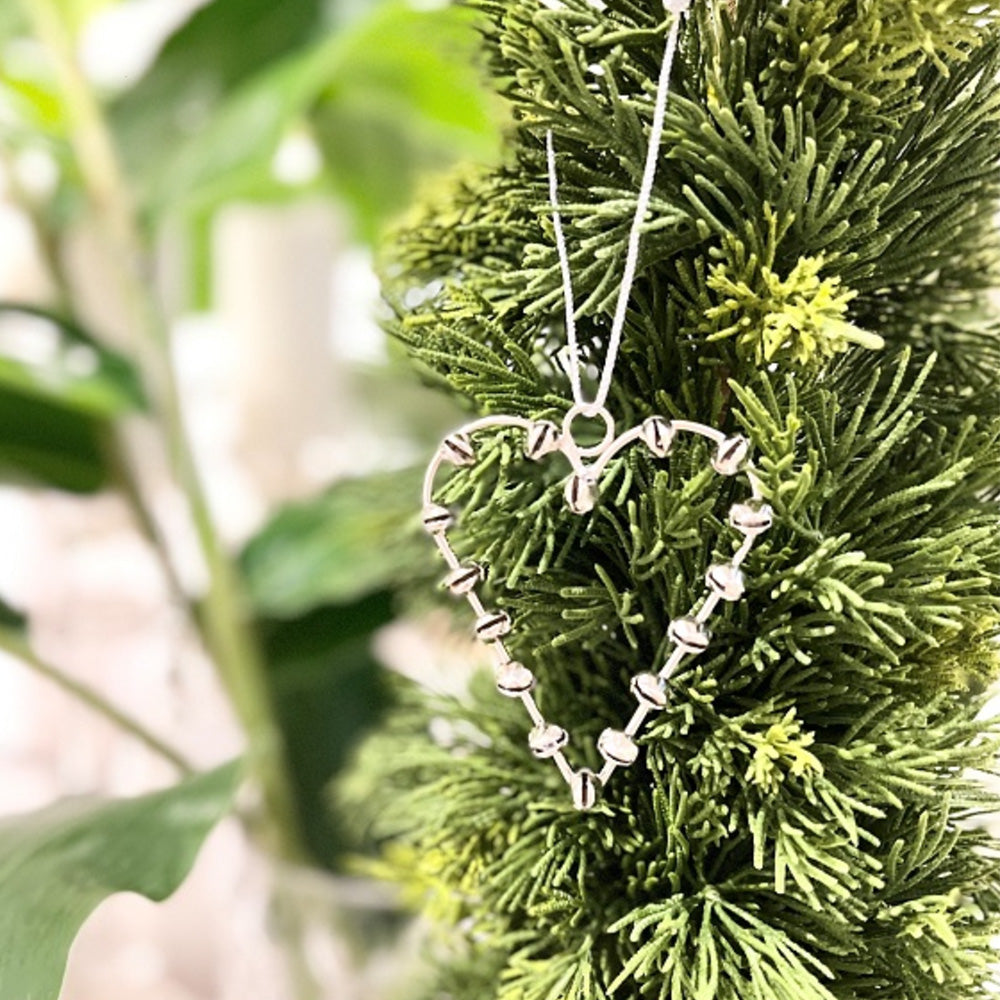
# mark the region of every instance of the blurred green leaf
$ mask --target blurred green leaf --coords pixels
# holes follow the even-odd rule
[[[126,358],[100,345],[84,330],[71,321],[36,307],[0,302],[0,479],[51,486],[75,492],[91,492],[103,487],[111,477],[106,446],[112,419],[145,407],[145,397],[137,372]]]
[[[380,590],[352,603],[318,608],[296,619],[265,622],[259,625],[268,665],[273,702],[283,735],[303,834],[317,861],[332,868],[344,846],[337,818],[331,815],[325,789],[344,765],[363,733],[377,722],[389,699],[382,672],[371,651],[373,633],[393,618],[391,595]]]
[[[217,111],[235,89],[282,58],[318,37],[323,24],[324,0],[214,0],[196,11],[166,42],[144,77],[115,103],[110,113],[130,174],[147,174],[162,165],[164,159],[190,138],[210,125]]]
[[[73,492],[93,492],[107,485],[109,474],[104,445],[107,426],[105,421],[81,414],[78,410],[6,389],[0,392],[0,481],[46,485]]]
[[[284,507],[247,546],[242,555],[242,566],[253,602],[260,613],[281,618],[302,613],[323,603],[348,603],[375,590],[391,587],[406,577],[406,566],[426,560],[424,539],[411,530],[418,510],[422,469],[407,469],[339,482],[316,498]]]
[[[101,345],[81,327],[67,319],[37,307],[0,301],[0,391],[8,390],[50,401],[91,416],[115,417],[127,411],[145,408],[146,401],[138,373],[126,357]]]
[[[187,875],[207,834],[230,809],[239,774],[238,766],[231,764],[157,793],[130,800],[68,800],[43,811],[0,821],[0,1000],[57,1000],[68,951],[85,918],[109,895],[132,891],[159,902],[174,892]]]
[[[2,600],[0,600],[0,631],[21,640],[25,636],[27,624],[25,616]]]
[[[122,145],[131,160],[144,203],[154,216],[166,213],[200,214],[234,199],[267,200],[287,198],[318,187],[332,188],[352,208],[361,233],[371,238],[381,223],[408,202],[415,178],[424,171],[444,166],[463,156],[489,158],[498,146],[497,110],[474,65],[477,38],[469,12],[455,8],[419,11],[392,0],[340,31],[287,52],[284,58],[260,59],[255,73],[241,63],[240,74],[224,73],[207,97],[191,96],[181,120],[187,127],[156,126],[158,104],[179,107],[170,88],[171,73],[154,66],[152,77],[163,80],[164,93],[144,81],[120,101],[114,117]],[[315,180],[293,185],[276,174],[275,156],[284,138],[296,131],[316,140],[326,168]]]
[[[382,225],[411,201],[415,181],[425,173],[444,168],[460,158],[490,159],[497,154],[499,109],[487,92],[476,64],[478,41],[470,12],[456,7],[419,11],[400,2],[386,3],[344,38],[334,72],[310,116],[334,189],[353,209],[362,234],[373,241]]]
[[[154,217],[165,213],[198,214],[235,200],[273,200],[296,196],[302,193],[277,179],[272,164],[278,145],[292,122],[300,119],[317,94],[327,74],[335,41],[328,41],[268,67],[240,87],[216,107],[204,123],[181,142],[168,147],[155,140],[157,154],[150,158],[147,168],[135,174],[143,200]]]
[[[392,593],[407,576],[407,564],[426,560],[425,540],[413,531],[422,477],[420,469],[406,469],[338,483],[317,498],[283,508],[247,546],[240,561],[251,596],[262,619],[259,625],[267,659],[274,702],[284,736],[303,829],[313,853],[322,864],[334,867],[343,844],[336,817],[330,817],[325,791],[364,731],[376,722],[388,699],[382,673],[370,649],[374,633],[393,618]]]

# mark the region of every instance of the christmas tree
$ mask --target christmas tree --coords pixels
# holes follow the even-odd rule
[[[876,1000],[956,1000],[989,995],[991,937],[1000,931],[998,847],[981,822],[998,805],[974,773],[992,767],[998,731],[982,715],[997,669],[1000,616],[1000,323],[989,302],[1000,268],[996,214],[1000,184],[1000,5],[960,0],[695,0],[682,25],[652,198],[607,407],[625,428],[657,414],[747,436],[774,524],[745,560],[746,595],[716,612],[711,645],[669,678],[666,707],[641,730],[639,759],[614,777],[590,811],[575,810],[557,770],[530,757],[521,706],[498,695],[486,670],[465,698],[445,699],[408,686],[387,725],[366,743],[341,794],[382,844],[382,865],[454,932],[457,946],[423,996],[437,1000]],[[512,113],[502,165],[465,170],[434,189],[392,242],[384,274],[396,332],[426,375],[481,413],[560,421],[573,402],[564,354],[563,287],[548,196],[545,133],[557,149],[561,204],[587,385],[602,367],[649,138],[658,66],[674,14],[655,1],[475,0],[490,70]],[[511,651],[539,677],[538,706],[567,725],[574,764],[600,770],[597,735],[633,710],[630,678],[663,664],[669,623],[698,603],[707,569],[740,543],[726,516],[746,486],[707,471],[707,445],[679,441],[666,462],[637,447],[609,464],[595,510],[580,518],[565,509],[565,463],[526,463],[516,430],[477,439],[478,460],[450,478],[440,498],[459,512],[455,548],[488,568],[483,598],[512,617]],[[456,626],[469,628],[467,609],[456,606]],[[441,569],[428,543],[427,574]]]

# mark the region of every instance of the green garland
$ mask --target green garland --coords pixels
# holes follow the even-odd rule
[[[995,214],[1000,193],[1000,9],[994,4],[911,0],[696,0],[680,50],[650,219],[609,407],[627,424],[657,411],[749,434],[776,524],[747,560],[748,598],[719,613],[712,648],[673,678],[669,708],[645,730],[641,762],[619,776],[591,815],[573,812],[558,774],[527,756],[522,713],[478,681],[466,699],[440,700],[408,687],[386,728],[369,740],[339,794],[384,847],[379,869],[405,883],[464,943],[424,995],[435,1000],[956,1000],[986,996],[992,936],[1000,931],[998,848],[976,819],[998,805],[969,771],[991,768],[999,735],[979,718],[997,670],[1000,613],[1000,325],[987,300],[1000,272]],[[562,344],[559,271],[549,222],[542,136],[554,130],[584,352],[599,362],[640,174],[664,23],[657,4],[612,0],[603,12],[580,0],[550,9],[532,0],[479,1],[484,42],[496,84],[514,112],[503,166],[462,172],[437,188],[396,237],[384,266],[396,331],[426,373],[482,411],[557,417],[569,406],[569,386],[554,356]],[[667,621],[692,605],[708,563],[733,544],[723,520],[734,486],[706,473],[696,445],[660,465],[636,449],[614,462],[597,512],[582,520],[563,511],[559,466],[524,467],[514,436],[501,436],[447,486],[447,500],[467,509],[455,540],[489,566],[489,595],[518,621],[514,649],[542,678],[541,707],[557,705],[582,763],[600,730],[629,711],[628,678],[663,657]]]

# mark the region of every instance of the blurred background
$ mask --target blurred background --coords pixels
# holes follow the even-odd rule
[[[391,537],[415,510],[417,464],[456,415],[419,383],[383,337],[373,260],[383,233],[424,182],[463,161],[488,162],[498,156],[500,111],[482,85],[474,33],[465,12],[392,0],[5,0],[0,6],[0,649],[0,817],[37,809],[67,795],[136,795],[172,782],[170,765],[67,692],[66,677],[123,710],[205,769],[241,753],[245,738],[183,604],[204,590],[206,569],[189,511],[147,397],[176,393],[217,531],[242,568],[291,762],[297,815],[310,863],[277,873],[234,818],[215,830],[181,892],[160,907],[130,895],[102,904],[75,944],[63,995],[68,1000],[192,1000],[405,997],[421,952],[420,931],[400,921],[392,894],[345,869],[346,847],[324,791],[386,698],[381,663],[419,674],[467,670],[466,649],[447,644],[430,660],[436,637],[393,620],[392,592],[407,562]],[[301,922],[290,950],[275,916],[276,880]],[[161,385],[155,343],[167,338],[177,386]],[[28,624],[37,670],[13,655]]]

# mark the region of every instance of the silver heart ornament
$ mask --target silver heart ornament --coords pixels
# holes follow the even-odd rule
[[[614,418],[601,406],[580,402],[568,411],[561,427],[551,421],[505,416],[486,417],[469,423],[445,437],[428,466],[423,486],[423,523],[450,568],[444,584],[452,594],[469,602],[475,616],[475,634],[493,652],[497,690],[503,695],[521,701],[533,726],[528,735],[528,745],[535,758],[552,760],[571,789],[574,805],[581,810],[591,809],[616,770],[634,764],[640,754],[636,739],[648,717],[667,707],[667,682],[684,660],[704,653],[711,643],[709,622],[719,603],[740,601],[745,592],[745,578],[741,566],[758,538],[772,526],[773,512],[763,499],[761,485],[749,456],[750,444],[743,435],[728,435],[701,423],[654,416],[616,436]],[[672,648],[660,670],[634,675],[629,686],[637,706],[622,728],[605,728],[597,740],[597,749],[605,764],[598,773],[586,768],[573,769],[565,754],[571,736],[566,729],[542,715],[534,695],[537,680],[530,667],[512,657],[506,639],[515,633],[516,624],[505,611],[488,609],[477,592],[485,573],[478,563],[460,561],[447,536],[456,521],[454,511],[434,501],[434,484],[442,466],[461,467],[475,465],[477,458],[474,438],[482,433],[517,427],[524,432],[523,450],[526,457],[537,462],[560,452],[571,465],[564,492],[567,509],[575,516],[586,516],[598,502],[601,477],[610,462],[634,443],[643,446],[658,460],[667,459],[678,437],[685,434],[705,438],[715,446],[710,465],[720,477],[744,476],[749,487],[746,499],[731,506],[728,521],[744,538],[731,560],[712,564],[705,575],[705,591],[687,615],[670,621],[666,632]],[[572,427],[578,418],[604,421],[604,435],[598,443],[585,446],[577,442]]]

